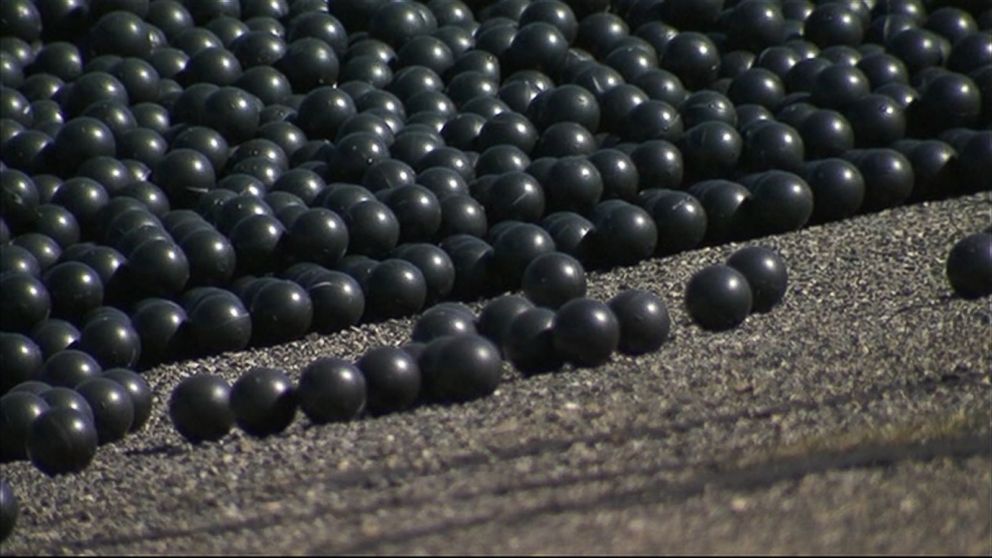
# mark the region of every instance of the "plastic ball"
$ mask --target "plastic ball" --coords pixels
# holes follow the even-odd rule
[[[423,275],[419,269],[411,263],[400,259],[387,259],[375,266],[370,273],[366,287],[366,315],[373,319],[379,320],[400,317],[418,312],[423,307],[427,293],[427,286]]]
[[[522,312],[516,313],[502,335],[502,347],[504,356],[519,370],[528,375],[555,370],[561,366],[562,358],[557,351],[554,340],[555,311],[544,308],[529,308]]]
[[[621,292],[609,300],[608,305],[618,321],[620,329],[619,350],[625,354],[636,355],[643,354],[657,350],[668,338],[671,325],[667,307],[662,299],[650,292],[636,289],[629,289]]]
[[[373,413],[380,414],[403,410],[413,405],[420,393],[422,380],[420,368],[410,355],[397,347],[377,347],[366,352],[356,364],[366,380],[368,410]]]
[[[566,303],[557,310],[553,323],[552,332],[553,343],[555,350],[564,360],[578,366],[589,367],[604,364],[618,347],[620,335],[620,326],[616,317],[606,304],[591,299],[577,298]]]
[[[221,376],[202,374],[184,379],[172,392],[168,404],[169,415],[173,424],[182,436],[192,443],[219,440],[229,433],[234,424],[235,418],[230,406],[231,387]]]
[[[297,395],[301,409],[313,423],[318,424],[356,419],[363,411],[366,404],[366,381],[360,370],[350,362],[336,358],[325,357],[313,361],[303,369],[297,389]]]
[[[42,349],[30,338],[22,334],[4,332],[0,334],[0,361],[3,365],[3,374],[0,378],[0,394],[5,393],[14,386],[24,381],[32,379],[40,370],[43,364],[44,353]]]
[[[957,242],[949,253],[946,264],[946,273],[951,286],[958,295],[966,299],[975,299],[989,295],[992,291],[992,234],[985,232],[970,235]]]
[[[4,462],[25,459],[26,455],[25,443],[32,424],[35,420],[49,410],[49,404],[38,395],[24,391],[9,393],[0,398],[0,453],[0,457]]]
[[[232,386],[229,397],[230,408],[233,413],[236,424],[249,435],[263,437],[280,433],[288,427],[295,417],[298,404],[296,390],[288,376],[281,369],[258,367],[245,372]]]
[[[472,400],[492,394],[498,387],[501,375],[501,365],[500,352],[494,344],[484,337],[471,334],[441,337],[429,343],[424,350],[419,360],[425,391],[437,400],[459,402]]]
[[[727,261],[727,265],[741,273],[747,280],[752,293],[752,311],[762,313],[768,312],[781,301],[785,294],[788,282],[788,276],[785,263],[779,254],[773,250],[759,246],[751,246],[736,251]]]
[[[80,472],[88,466],[95,455],[98,443],[98,433],[93,421],[81,412],[67,408],[56,408],[50,410],[34,421],[28,434],[26,448],[29,459],[39,470],[50,476]]]
[[[476,332],[474,315],[465,312],[454,310],[442,306],[432,308],[423,314],[415,323],[410,337],[414,342],[427,343],[444,336],[473,334]]]
[[[109,378],[98,377],[85,380],[74,388],[88,401],[94,416],[94,422],[101,445],[121,440],[130,430],[135,418],[135,407],[128,389],[116,381]]]
[[[695,273],[688,282],[685,293],[685,304],[691,318],[704,329],[715,331],[722,331],[732,329],[743,323],[752,310],[753,296],[748,282],[745,276],[733,268],[726,265],[711,265]]]

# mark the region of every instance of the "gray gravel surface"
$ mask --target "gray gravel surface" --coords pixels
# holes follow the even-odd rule
[[[220,443],[191,447],[172,428],[163,406],[173,386],[187,376],[210,371],[233,380],[253,365],[279,365],[295,376],[313,358],[326,355],[356,357],[373,345],[405,342],[411,321],[399,320],[274,347],[159,367],[146,374],[156,393],[154,415],[143,431],[99,452],[91,467],[79,475],[49,479],[24,462],[2,466],[22,502],[21,516],[3,554],[94,553],[671,553],[992,553],[992,457],[990,453],[992,326],[990,299],[968,301],[953,297],[944,274],[945,257],[956,240],[991,224],[988,193],[946,201],[921,204],[751,242],[777,248],[789,265],[790,289],[782,305],[727,333],[706,333],[690,323],[682,305],[683,288],[693,271],[726,258],[740,244],[714,247],[590,276],[590,295],[604,299],[627,287],[647,288],[664,296],[673,319],[673,337],[658,353],[634,358],[617,356],[605,366],[524,378],[507,366],[496,395],[463,405],[421,407],[406,413],[314,428],[301,415],[286,433],[259,441],[236,431]]]

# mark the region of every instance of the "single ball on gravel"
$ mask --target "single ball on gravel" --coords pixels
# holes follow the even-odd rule
[[[19,511],[19,504],[17,498],[8,482],[4,479],[0,479],[0,542],[5,541],[10,535],[15,527]]]
[[[587,298],[572,299],[556,311],[553,327],[553,341],[556,352],[566,361],[579,366],[588,367],[600,365],[608,361],[610,356],[619,347],[620,324],[607,304]]]
[[[657,350],[668,338],[671,325],[667,307],[663,300],[651,292],[638,289],[629,289],[621,292],[608,302],[609,307],[615,315],[620,327],[620,337],[618,349],[625,354],[634,355],[643,354]]]
[[[14,391],[0,397],[0,459],[4,462],[25,459],[26,455],[25,444],[30,427],[35,420],[49,410],[50,406],[41,396],[25,391]]]
[[[457,402],[468,401],[492,394],[498,387],[501,376],[501,361],[499,349],[490,341],[482,336],[471,334],[466,335],[442,337],[433,341],[426,346],[419,360],[423,377],[424,388],[435,400]]]
[[[134,407],[134,416],[129,432],[135,432],[141,429],[150,417],[152,411],[153,395],[151,389],[143,377],[131,370],[124,368],[112,368],[103,372],[101,376],[116,382],[125,388],[130,396]]]
[[[75,388],[88,402],[94,415],[94,422],[101,445],[121,440],[129,431],[134,421],[135,413],[134,404],[127,388],[110,378],[97,377],[82,382]]]
[[[992,235],[988,231],[968,236],[956,243],[949,254],[946,265],[946,271],[949,282],[956,293],[963,298],[972,299],[983,297],[992,294]]]
[[[528,264],[524,271],[522,279],[522,289],[526,297],[536,305],[556,309],[570,300],[584,296],[586,292],[586,280],[585,271],[580,262],[571,256],[560,252],[553,252],[539,255]]]
[[[230,385],[218,375],[202,374],[184,379],[172,392],[168,405],[170,419],[179,433],[191,443],[199,443],[203,441],[217,441],[229,433],[234,424],[235,418],[230,406]]]
[[[411,333],[412,342],[427,343],[442,337],[456,335],[467,335],[476,333],[475,316],[470,313],[444,305],[438,305],[425,312],[415,323]]]
[[[365,408],[367,391],[365,378],[357,367],[351,363],[342,359],[327,357],[314,360],[302,372],[297,391],[300,408],[314,424],[351,420],[357,418]]]
[[[727,265],[738,271],[746,278],[752,293],[752,311],[760,313],[768,312],[781,301],[786,292],[788,283],[788,275],[785,262],[777,252],[771,249],[759,246],[751,246],[736,251],[727,261]]]
[[[357,363],[366,381],[368,392],[367,398],[369,411],[375,414],[381,414],[403,410],[413,405],[420,393],[422,380],[418,364],[408,353],[397,347],[382,346],[367,351]]]
[[[753,296],[748,282],[745,276],[733,268],[726,265],[712,265],[701,270],[694,274],[687,285],[685,297],[686,307],[692,319],[703,328],[714,331],[721,331],[731,329],[742,323],[752,310]]]
[[[279,433],[286,429],[294,419],[298,404],[294,387],[290,379],[283,370],[258,366],[250,370],[240,377],[232,387],[230,394],[230,406],[238,426],[252,436],[263,437]]]
[[[93,421],[81,412],[67,408],[56,408],[48,411],[33,422],[28,433],[26,448],[29,459],[39,470],[50,476],[69,473],[76,473],[85,469],[90,463],[95,455],[98,443],[98,433]]]

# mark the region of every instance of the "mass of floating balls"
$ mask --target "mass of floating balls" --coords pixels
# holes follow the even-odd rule
[[[528,374],[604,362],[615,351],[633,355],[658,349],[671,328],[665,303],[649,292],[630,290],[607,302],[585,299],[585,269],[604,270],[706,246],[776,234],[915,202],[989,190],[992,169],[992,10],[970,1],[806,0],[432,0],[425,3],[377,0],[4,0],[0,5],[0,384],[4,459],[29,459],[50,475],[82,470],[99,446],[136,431],[148,419],[151,395],[139,372],[165,363],[340,331],[357,324],[423,313],[405,346],[374,348],[356,362],[320,359],[305,369],[298,386],[276,368],[248,372],[232,387],[216,376],[186,379],[169,398],[169,413],[181,434],[192,441],[216,441],[236,426],[256,436],[279,432],[299,409],[315,424],[401,410],[424,400],[462,402],[493,392],[502,360]],[[691,277],[684,296],[690,318],[707,330],[725,330],[778,304],[787,286],[785,263],[771,250],[749,247]],[[953,291],[966,299],[990,294],[988,231],[965,238],[948,255],[946,273]],[[4,534],[17,514],[10,488],[0,483]],[[496,297],[477,315],[452,302]]]

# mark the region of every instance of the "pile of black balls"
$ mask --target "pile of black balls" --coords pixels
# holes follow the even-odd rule
[[[412,315],[445,300],[472,300],[519,288],[551,309],[582,293],[581,279],[565,270],[621,266],[710,244],[788,231],[904,203],[987,189],[992,149],[989,121],[992,69],[991,13],[964,1],[940,7],[923,3],[716,1],[579,2],[503,0],[493,3],[434,0],[430,2],[159,0],[119,3],[4,1],[0,102],[0,266],[2,331],[29,336],[47,357],[66,349],[85,351],[104,367],[148,368],[164,362],[284,342],[314,331],[326,334],[360,323]],[[25,362],[5,387],[36,377],[41,367]]]
[[[94,457],[99,445],[114,443],[141,429],[151,416],[153,394],[145,380],[132,370],[117,368],[103,370],[84,353],[76,351],[62,351],[45,362],[46,382],[33,380],[19,383],[0,398],[0,458],[5,462],[29,459],[39,470],[51,476],[79,472],[86,468]],[[10,356],[9,350],[16,351],[29,340],[15,334],[2,333],[4,356]]]

